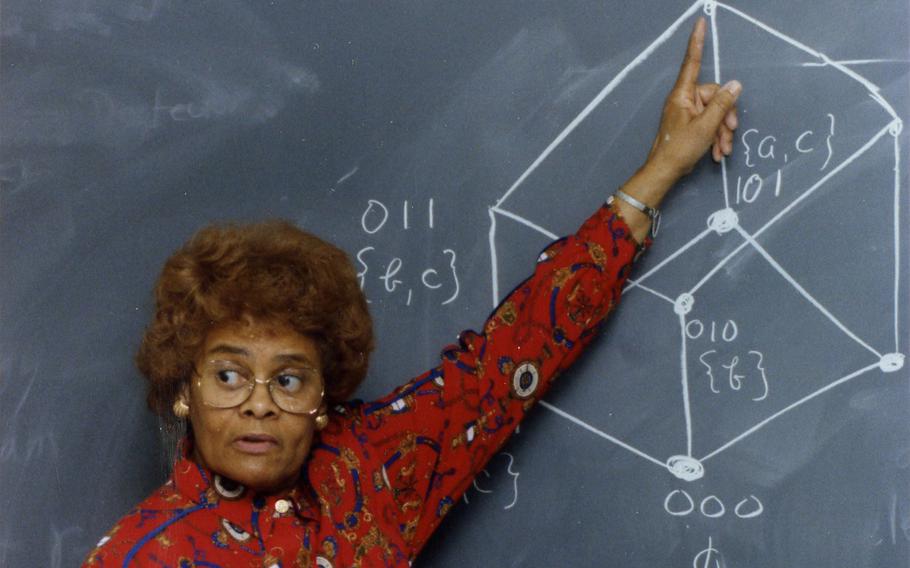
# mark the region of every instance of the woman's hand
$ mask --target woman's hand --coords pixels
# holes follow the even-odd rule
[[[706,24],[704,18],[699,18],[689,40],[687,52],[675,84],[665,103],[659,129],[648,157],[648,165],[658,168],[678,178],[690,172],[708,148],[712,146],[712,156],[716,162],[732,152],[733,132],[738,125],[735,103],[742,89],[738,81],[731,81],[722,87],[713,83],[698,85],[697,81],[701,64]]]
[[[645,164],[621,187],[622,191],[649,206],[656,209],[672,186],[683,176],[689,173],[710,147],[715,162],[732,153],[733,133],[739,124],[735,104],[743,87],[737,81],[730,81],[722,87],[714,83],[698,84],[697,79],[700,71],[706,26],[705,20],[700,17],[691,33],[686,54],[674,86],[666,99],[659,128]],[[633,236],[640,242],[647,236],[651,220],[637,209],[618,199],[616,204],[632,231]]]

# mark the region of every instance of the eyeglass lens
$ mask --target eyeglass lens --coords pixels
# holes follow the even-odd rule
[[[245,367],[226,361],[212,361],[197,372],[199,378],[197,382],[204,404],[218,408],[231,408],[244,403],[251,395],[257,382],[255,376]],[[308,367],[292,367],[283,369],[268,380],[268,389],[275,404],[284,411],[304,414],[313,412],[320,405],[323,395],[323,384],[321,376],[315,369]]]

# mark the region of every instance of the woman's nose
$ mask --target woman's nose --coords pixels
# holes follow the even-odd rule
[[[241,405],[241,410],[244,414],[260,418],[265,418],[273,415],[277,415],[280,410],[272,398],[269,386],[269,381],[262,381],[256,378],[252,390],[247,400]]]

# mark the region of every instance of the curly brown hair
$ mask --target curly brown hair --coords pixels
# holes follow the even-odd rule
[[[148,380],[147,402],[153,411],[166,418],[170,416],[172,404],[192,373],[194,361],[210,329],[224,322],[248,318],[285,324],[315,341],[319,349],[326,383],[326,399],[329,404],[348,399],[366,375],[370,353],[374,347],[372,324],[366,301],[349,258],[341,249],[285,221],[272,220],[260,223],[213,225],[200,230],[168,259],[155,286],[156,308],[152,323],[147,328],[136,357],[138,367]]]

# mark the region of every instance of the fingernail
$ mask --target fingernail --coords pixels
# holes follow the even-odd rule
[[[738,96],[742,90],[742,86],[740,82],[736,80],[731,80],[724,85],[723,89],[731,92],[734,96]]]

